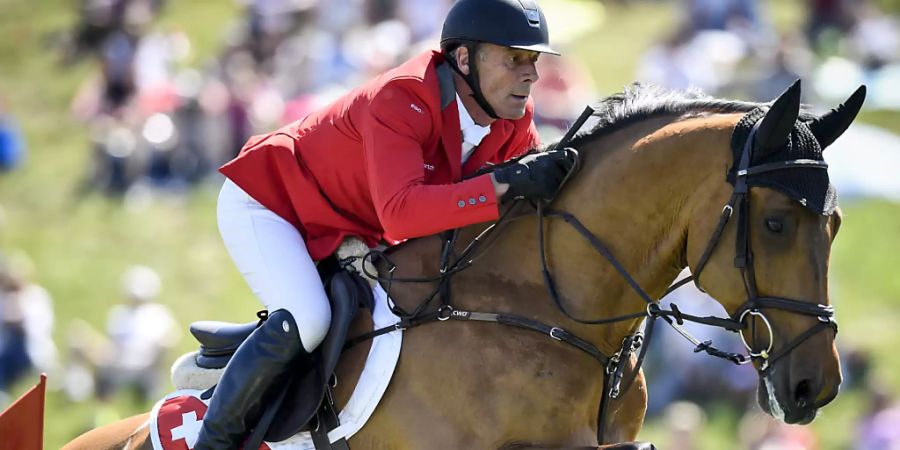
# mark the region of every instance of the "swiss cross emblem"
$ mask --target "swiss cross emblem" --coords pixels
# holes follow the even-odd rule
[[[167,399],[159,408],[157,420],[157,426],[161,447],[165,450],[192,450],[196,444],[204,416],[208,408],[206,404],[200,399],[190,395],[184,395]],[[270,447],[262,443],[259,450],[270,450]]]

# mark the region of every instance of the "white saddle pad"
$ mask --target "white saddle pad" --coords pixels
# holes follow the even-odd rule
[[[178,359],[172,367],[172,376],[176,391],[166,396],[155,405],[150,414],[151,438],[154,450],[192,449],[196,442],[204,414],[208,407],[208,401],[200,399],[201,393],[216,383],[222,371],[199,368],[194,362],[194,353],[189,353]],[[334,442],[342,438],[348,438],[360,430],[370,417],[386,390],[395,369],[401,349],[402,331],[396,330],[374,338],[361,376],[346,406],[339,414],[340,426],[329,433],[329,439]],[[381,287],[376,285],[373,291],[375,302],[373,320],[375,329],[391,326],[400,320],[391,312],[387,305],[387,295]],[[309,433],[304,432],[280,442],[262,444],[260,449],[283,450],[315,450]]]

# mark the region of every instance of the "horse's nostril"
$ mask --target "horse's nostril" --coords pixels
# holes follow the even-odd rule
[[[794,399],[796,406],[800,408],[804,408],[808,406],[809,402],[809,397],[811,393],[810,384],[810,380],[804,379],[798,383],[794,392]]]

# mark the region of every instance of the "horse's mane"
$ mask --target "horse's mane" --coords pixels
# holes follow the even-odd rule
[[[595,112],[592,116],[599,120],[590,130],[577,134],[570,144],[576,147],[643,120],[664,115],[676,115],[680,120],[712,114],[747,113],[768,103],[762,103],[715,98],[706,94],[699,89],[673,90],[651,84],[634,83],[625,87],[623,91],[609,96],[594,105]],[[804,111],[801,115],[801,120],[807,120],[813,116]]]

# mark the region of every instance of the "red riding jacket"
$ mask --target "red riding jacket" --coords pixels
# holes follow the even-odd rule
[[[346,236],[358,236],[371,247],[383,240],[393,245],[399,241],[498,218],[498,203],[489,176],[485,175],[461,181],[462,177],[490,163],[499,163],[524,153],[538,145],[539,137],[532,121],[533,106],[530,100],[525,116],[518,120],[496,120],[491,126],[491,130],[465,164],[461,164],[461,129],[452,74],[441,53],[429,51],[355,89],[325,108],[269,134],[252,137],[236,158],[222,167],[220,171],[263,205],[295,226],[303,235],[311,258],[321,260],[332,254]]]

